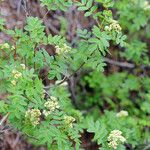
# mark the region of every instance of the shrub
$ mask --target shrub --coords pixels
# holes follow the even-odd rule
[[[65,39],[65,35],[45,35],[45,27],[41,19],[37,17],[28,17],[24,29],[18,29],[10,30],[5,28],[4,24],[4,20],[0,20],[0,29],[6,34],[12,37],[13,42],[7,42],[0,45],[0,84],[0,90],[8,94],[7,98],[0,101],[0,112],[7,116],[10,124],[28,138],[28,140],[36,145],[44,145],[49,149],[58,149],[62,150],[81,149],[81,133],[85,131],[94,134],[93,140],[99,145],[99,149],[107,150],[112,149],[122,150],[129,146],[133,149],[140,144],[147,143],[150,138],[148,134],[150,125],[148,119],[150,100],[150,90],[149,86],[150,80],[148,76],[142,72],[149,64],[147,44],[142,38],[149,38],[149,32],[148,23],[149,19],[150,5],[147,1],[125,0],[112,2],[112,0],[83,0],[79,1],[65,0],[41,0],[42,6],[46,6],[48,10],[55,11],[58,9],[65,12],[71,6],[76,6],[78,11],[85,11],[84,16],[92,18],[95,22],[92,29],[77,29],[78,38],[73,46]],[[119,50],[118,55],[121,60],[126,59],[134,64],[128,69],[107,74],[103,72],[107,62],[104,57],[108,54],[111,47],[115,47]],[[90,73],[83,75],[76,88],[77,98],[76,106],[71,103],[70,92],[67,87],[67,81],[76,74],[80,70],[88,70]],[[51,84],[47,87],[42,83],[42,79],[39,76],[39,72],[44,67],[49,68],[48,75],[48,79],[56,81],[55,84]],[[51,44],[55,49],[55,55],[49,55],[43,47]],[[116,14],[111,12],[116,9]],[[128,35],[127,39],[125,32]]]

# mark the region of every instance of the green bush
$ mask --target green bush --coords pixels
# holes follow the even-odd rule
[[[41,0],[41,5],[46,7],[51,11],[55,11],[58,9],[65,12],[69,7],[76,6],[78,11],[85,11],[84,16],[94,19],[95,23],[91,30],[87,29],[77,29],[77,34],[79,38],[75,41],[74,47],[67,41],[63,31],[54,36],[45,34],[45,27],[41,19],[37,17],[28,17],[24,29],[7,30],[4,25],[4,20],[0,19],[0,30],[13,38],[13,44],[9,41],[0,45],[0,92],[8,94],[7,98],[0,101],[0,112],[8,117],[9,123],[16,129],[26,136],[28,140],[38,146],[42,145],[46,146],[49,150],[58,149],[63,150],[82,149],[81,137],[81,133],[85,132],[94,133],[93,141],[99,145],[99,149],[104,150],[116,149],[121,150],[128,148],[136,149],[143,144],[147,145],[150,141],[149,129],[150,125],[148,117],[150,113],[150,79],[147,72],[150,66],[148,50],[149,46],[147,41],[150,37],[150,29],[148,24],[150,20],[150,5],[148,1],[144,0],[124,0],[120,1],[104,0],[81,0],[81,2],[70,0]],[[71,94],[69,90],[67,81],[80,71],[82,72],[75,89],[76,95],[76,105],[71,103]],[[43,67],[50,68],[47,74],[50,80],[56,80],[55,84],[50,84],[47,88],[43,85],[42,80],[39,76],[39,72]],[[110,48],[113,48],[118,59],[122,61],[126,60],[130,62],[130,66],[116,62],[105,59],[111,53]],[[111,72],[106,65],[107,61],[119,66],[118,72]],[[51,45],[55,47],[55,55],[49,55],[43,47],[47,45]],[[103,8],[99,10],[99,5]],[[65,24],[64,20],[61,24]]]

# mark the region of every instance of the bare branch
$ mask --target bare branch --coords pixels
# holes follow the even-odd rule
[[[134,68],[136,66],[134,64],[126,62],[121,62],[109,59],[110,58],[104,58],[104,61],[110,64],[122,67],[130,68]]]
[[[9,115],[9,113],[8,113],[1,119],[0,124],[1,127],[3,124],[7,119]]]

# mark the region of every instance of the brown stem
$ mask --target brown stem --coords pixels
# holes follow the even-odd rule
[[[104,58],[104,61],[110,64],[122,67],[130,68],[134,68],[135,66],[136,65],[126,62],[121,62],[109,59],[110,58]]]
[[[34,59],[36,55],[36,51],[37,45],[36,43],[34,50]],[[36,69],[36,65],[34,61],[34,71]]]
[[[9,112],[1,119],[0,126],[4,125],[3,124],[7,119],[10,113]]]

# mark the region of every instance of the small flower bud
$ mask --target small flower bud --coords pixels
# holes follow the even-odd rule
[[[51,111],[43,110],[43,113],[46,117],[51,114]]]
[[[120,111],[120,112],[115,115],[118,117],[124,117],[128,116],[128,112],[123,110]]]
[[[13,81],[12,79],[11,84],[15,86],[16,85],[16,81],[14,79]]]
[[[104,30],[106,31],[110,31],[110,27],[109,26],[105,26]]]
[[[25,64],[20,64],[20,66],[21,66],[24,71],[26,67]]]
[[[12,45],[11,50],[15,50],[15,47],[13,46]]]

